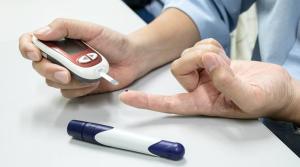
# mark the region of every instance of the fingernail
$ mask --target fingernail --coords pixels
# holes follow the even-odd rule
[[[203,63],[205,67],[205,69],[209,72],[213,71],[218,65],[219,64],[217,58],[214,56],[206,56],[204,60],[203,59]]]
[[[67,72],[63,71],[59,71],[54,73],[54,78],[60,82],[65,84],[68,83],[68,77],[67,79],[68,75]]]
[[[50,32],[51,30],[52,29],[48,26],[44,26],[46,27],[43,27],[33,32],[36,34],[40,35],[44,35]]]
[[[28,52],[27,55],[28,58],[33,61],[38,61],[40,59],[38,55],[36,53],[32,52]]]

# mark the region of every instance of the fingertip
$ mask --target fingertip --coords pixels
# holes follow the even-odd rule
[[[66,70],[60,70],[62,71],[58,71],[54,73],[54,77],[57,81],[62,83],[63,84],[67,84],[71,81],[71,77],[69,72]]]
[[[34,61],[40,61],[42,56],[40,51],[32,42],[32,34],[30,33],[24,33],[26,34],[22,34],[19,40],[19,48],[20,52],[24,58]]]
[[[37,62],[33,61],[32,63],[32,67],[41,75],[46,78],[51,80],[54,81],[58,82],[62,84],[67,84],[71,82],[71,75],[69,71],[65,68],[59,65],[55,64],[44,58],[41,61]]]
[[[125,92],[121,92],[119,95],[119,97],[120,101],[125,102],[124,99],[124,95],[126,99],[126,93]]]
[[[127,89],[125,90],[119,94],[119,98],[122,102],[126,103],[128,100],[129,99],[133,96],[132,95],[131,91],[130,91]]]
[[[131,106],[139,108],[145,108],[147,103],[146,93],[145,93],[138,91],[126,91],[122,92],[119,96],[120,100],[124,103]]]

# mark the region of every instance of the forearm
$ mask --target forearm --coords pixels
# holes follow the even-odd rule
[[[139,64],[146,68],[145,72],[147,72],[154,68],[158,67],[171,61],[179,57],[182,51],[187,48],[191,46],[201,38],[198,31],[192,20],[185,14],[179,10],[171,8],[167,10],[151,23],[147,26],[137,31],[130,34],[129,39],[136,49],[136,54],[142,58],[144,63]]]

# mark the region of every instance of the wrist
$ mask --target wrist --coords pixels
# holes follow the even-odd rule
[[[145,36],[140,30],[139,31],[129,34],[128,37],[130,45],[131,55],[135,61],[136,70],[135,70],[137,77],[137,78],[141,77],[153,69],[158,66],[157,59],[156,61],[154,56],[153,58],[154,53],[153,55],[154,50],[150,50],[151,46],[147,46],[147,42],[146,39],[142,39],[144,38],[140,36]]]
[[[186,14],[179,10],[175,9],[169,9],[164,12],[156,19],[148,25],[141,29],[128,35],[128,38],[134,49],[134,54],[139,61],[137,62],[141,69],[141,76],[153,69],[163,65],[172,61],[180,56],[181,52],[185,49],[194,45],[200,38],[199,32],[193,22]]]

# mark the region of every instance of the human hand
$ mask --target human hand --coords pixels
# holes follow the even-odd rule
[[[157,95],[153,95],[138,91],[131,91],[120,93],[120,99],[127,104],[135,107],[169,113],[185,115],[201,115],[234,118],[242,118],[246,119],[267,116],[282,119],[288,119],[289,109],[294,100],[295,95],[294,84],[293,80],[285,69],[278,65],[267,63],[251,61],[231,61],[226,55],[221,45],[216,40],[208,39],[199,42],[191,48],[184,51],[181,57],[172,63],[172,73],[183,87],[187,90],[187,93],[182,93],[171,96]]]
[[[51,40],[58,40],[66,37],[74,39],[79,39],[84,41],[102,54],[103,54],[110,64],[110,68],[109,75],[119,81],[119,85],[115,86],[105,81],[101,81],[101,85],[99,82],[91,83],[82,83],[71,77],[70,73],[66,68],[50,62],[41,56],[41,51],[31,43],[32,33],[27,33],[21,36],[19,40],[19,46],[21,53],[24,57],[33,61],[33,68],[46,79],[46,83],[51,87],[60,89],[63,96],[71,98],[92,94],[120,89],[128,85],[142,75],[147,71],[143,63],[145,62],[142,58],[135,53],[135,46],[131,44],[127,36],[121,34],[99,25],[75,20],[65,19],[56,19],[47,26],[33,32],[36,37],[42,40],[50,41]]]

